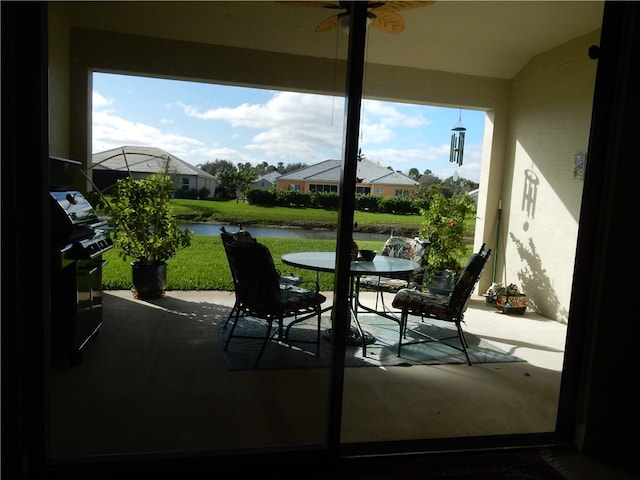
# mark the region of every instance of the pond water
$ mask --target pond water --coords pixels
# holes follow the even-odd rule
[[[314,230],[299,228],[271,227],[253,226],[242,227],[252,235],[257,238],[301,238],[324,239],[336,239],[336,231]],[[222,224],[181,223],[180,228],[186,227],[196,235],[219,235]],[[353,236],[355,241],[360,240],[385,241],[389,235],[385,234],[355,232]],[[224,225],[228,231],[236,231],[234,226]]]

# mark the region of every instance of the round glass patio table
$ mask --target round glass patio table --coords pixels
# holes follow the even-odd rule
[[[356,260],[351,262],[350,273],[352,278],[364,275],[394,276],[395,275],[408,274],[420,268],[419,263],[407,259],[380,255],[376,255],[373,261]],[[320,272],[335,273],[336,253],[332,251],[320,252],[310,251],[284,254],[281,258],[284,263],[290,266]],[[375,342],[375,338],[369,333],[362,331],[358,323],[358,328],[350,327],[347,343],[351,345],[363,345],[363,354],[366,354],[366,345]],[[352,298],[351,307],[352,311],[351,317],[357,321],[357,312],[358,298]],[[324,336],[330,336],[332,330],[328,329]],[[351,293],[353,297],[353,288]]]
[[[380,255],[376,255],[373,261],[356,260],[351,262],[350,274],[353,276],[366,275],[371,275],[390,276],[410,273],[420,268],[420,265],[416,262],[402,258]],[[311,252],[300,252],[284,254],[281,258],[284,263],[291,266],[321,272],[335,272],[335,263],[336,255],[334,251],[320,252],[309,251]]]

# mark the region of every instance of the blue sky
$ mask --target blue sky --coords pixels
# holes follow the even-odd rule
[[[309,165],[328,159],[341,159],[345,99],[338,97],[267,90],[109,74],[95,73],[93,79],[92,153],[96,153],[125,145],[158,147],[194,165],[225,159],[235,164],[249,162],[255,165],[264,161],[272,165],[302,162]],[[443,180],[457,172],[458,176],[479,182],[485,112],[367,100],[363,103],[360,140],[360,148],[367,159],[406,173],[415,166],[422,174],[427,168]],[[451,130],[461,115],[466,131],[464,161],[461,167],[449,162]]]

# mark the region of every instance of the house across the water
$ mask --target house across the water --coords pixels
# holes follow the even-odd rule
[[[356,193],[368,194],[376,196],[408,196],[418,188],[418,182],[401,173],[362,158],[358,163],[356,177]],[[303,192],[319,191],[324,192],[339,192],[339,187],[341,176],[342,164],[341,160],[327,160],[302,169],[279,176],[276,180],[277,188],[283,190],[293,190]]]

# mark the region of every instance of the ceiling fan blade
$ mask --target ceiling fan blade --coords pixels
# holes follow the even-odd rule
[[[435,3],[435,1],[432,0],[428,1],[394,1],[386,2],[378,8],[383,9],[387,9],[395,11],[411,9],[423,7],[431,5]]]
[[[339,24],[339,15],[334,15],[329,17],[322,22],[316,27],[315,32],[324,32],[329,31],[333,29],[338,28]]]
[[[392,33],[397,34],[403,32],[405,25],[405,21],[401,16],[391,11],[382,11],[377,9],[373,12],[371,12],[371,21],[370,26],[388,33]]]
[[[400,33],[404,30],[405,22],[403,18],[395,12],[401,10],[407,10],[427,6],[436,2],[432,0],[416,1],[382,1],[368,1],[368,16],[371,21],[369,26],[390,33]],[[316,28],[314,32],[324,32],[339,28],[339,17],[343,15],[348,15],[349,6],[347,2],[332,3],[316,1],[276,1],[279,3],[293,6],[334,9],[347,10],[347,11],[330,17],[321,22]]]

